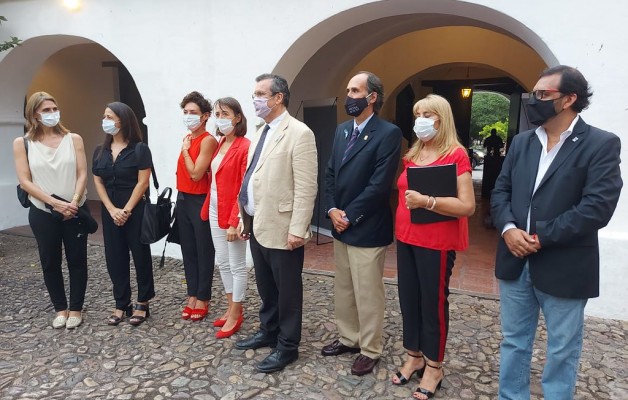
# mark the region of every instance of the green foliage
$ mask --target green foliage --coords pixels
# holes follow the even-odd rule
[[[0,52],[8,50],[20,45],[21,40],[16,37],[12,36],[9,41],[0,42]],[[0,23],[1,25],[2,21],[6,22],[7,20],[5,17],[0,15]]]
[[[489,125],[485,125],[482,130],[479,134],[482,139],[487,138],[490,134],[492,129],[496,129],[498,136],[502,139],[505,144],[506,142],[508,130],[508,118],[506,118],[505,121],[498,121],[494,123]]]
[[[494,92],[474,92],[472,100],[472,108],[470,126],[470,136],[472,140],[476,140],[482,137],[481,133],[486,127],[501,121],[508,121],[510,102],[505,96]],[[507,122],[505,131],[507,133]],[[490,127],[488,131],[490,132]]]

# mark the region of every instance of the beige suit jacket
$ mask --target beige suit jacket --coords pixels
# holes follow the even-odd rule
[[[263,247],[277,249],[288,249],[288,234],[303,238],[307,241],[313,236],[310,227],[317,190],[317,152],[314,134],[306,125],[288,114],[279,125],[271,138],[271,142],[266,144],[251,178],[253,185],[255,215],[253,219],[253,231],[256,239]],[[249,148],[247,168],[251,161],[262,131],[263,127],[256,134]],[[250,219],[240,203],[240,213],[242,217],[245,233],[250,233]]]

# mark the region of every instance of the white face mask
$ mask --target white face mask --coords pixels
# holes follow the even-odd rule
[[[191,114],[184,114],[183,117],[183,122],[186,127],[190,130],[193,131],[197,129],[201,124],[200,116],[199,115]]]
[[[438,131],[434,127],[435,120],[430,118],[418,117],[415,121],[414,127],[414,131],[417,137],[424,142],[426,142],[430,140],[436,135]]]
[[[228,135],[229,134],[233,131],[234,127],[232,123],[232,119],[222,118],[218,118],[220,119],[216,119],[215,123],[220,132],[224,135]]]
[[[53,127],[57,125],[59,123],[60,119],[60,114],[59,110],[54,112],[46,113],[39,113],[39,114],[41,118],[40,122],[45,126],[48,127]]]
[[[111,135],[115,135],[121,130],[115,126],[116,122],[112,120],[108,119],[103,119],[102,122],[102,128],[105,133]]]

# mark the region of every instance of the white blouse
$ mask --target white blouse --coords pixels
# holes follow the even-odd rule
[[[28,147],[28,160],[33,184],[38,186],[41,190],[50,195],[54,194],[70,202],[74,196],[77,178],[77,164],[75,151],[71,132],[64,135],[58,147],[56,148],[49,147],[38,141],[33,141],[29,140]],[[44,203],[30,195],[30,202],[38,208],[44,211],[49,212]],[[78,204],[81,205],[86,201],[86,193],[84,193]]]

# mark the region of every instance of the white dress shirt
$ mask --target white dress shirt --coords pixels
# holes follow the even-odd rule
[[[532,195],[535,193],[539,185],[566,139],[572,134],[575,125],[579,119],[579,115],[577,115],[572,122],[566,131],[560,134],[560,138],[558,143],[553,148],[548,151],[547,147],[548,137],[544,127],[540,126],[535,130],[535,132],[542,146],[541,156],[540,156],[537,174]],[[502,236],[508,230],[517,227],[513,222],[507,223],[502,231]],[[526,227],[526,231],[530,232],[530,208],[528,212]]]
[[[269,123],[268,122],[269,127],[260,155],[260,160],[264,152],[264,151],[268,145],[271,141],[279,125],[284,119],[289,112],[285,111],[277,117]],[[248,204],[244,208],[247,214],[254,217],[255,211],[255,206],[253,184],[254,180],[252,175],[248,183],[247,190],[248,200]]]

